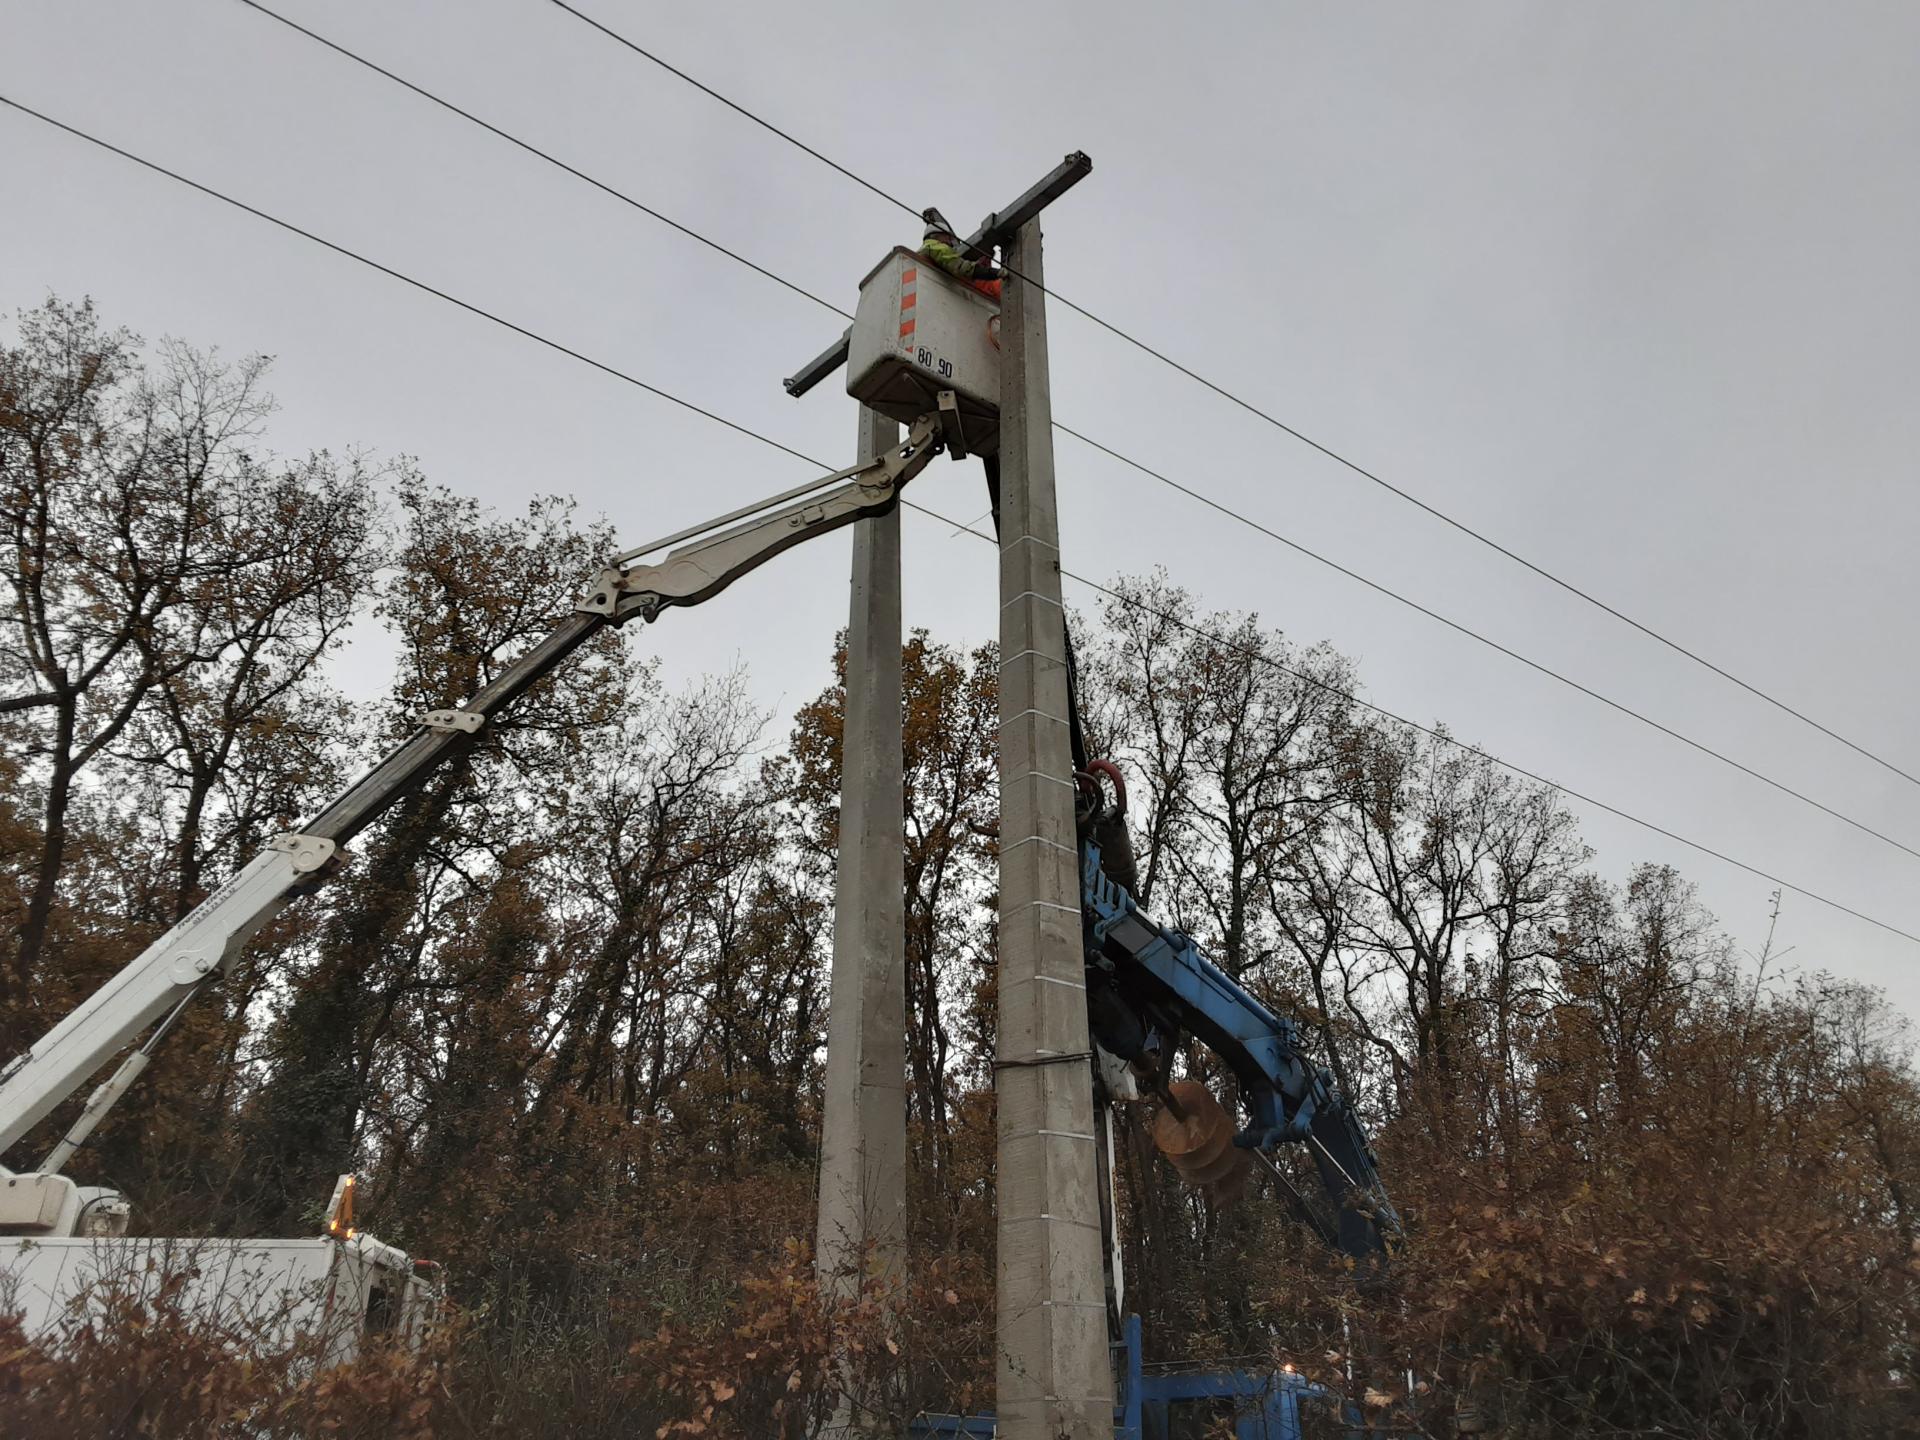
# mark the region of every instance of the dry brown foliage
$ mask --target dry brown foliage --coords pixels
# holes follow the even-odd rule
[[[445,1370],[450,1340],[442,1339],[418,1354],[378,1345],[349,1363],[316,1370],[311,1341],[301,1336],[278,1340],[183,1304],[177,1283],[164,1283],[150,1296],[104,1293],[50,1335],[29,1338],[16,1315],[0,1315],[0,1390],[9,1434],[53,1440],[195,1440],[205,1437],[269,1440],[338,1436],[338,1440],[429,1440],[455,1432]]]
[[[771,1437],[794,1440],[813,1435],[842,1408],[866,1431],[900,1434],[911,1417],[931,1409],[966,1412],[986,1401],[991,1374],[992,1297],[966,1265],[928,1260],[906,1285],[863,1273],[847,1295],[819,1283],[808,1247],[795,1240],[769,1270],[742,1280],[738,1300],[723,1324],[702,1329],[669,1323],[632,1348],[640,1385],[662,1396],[674,1414],[655,1432],[660,1440],[675,1436],[712,1436],[719,1440]]]
[[[3,1417],[28,1435],[803,1435],[846,1383],[872,1418],[986,1407],[992,1379],[995,660],[918,634],[905,650],[911,1268],[902,1288],[826,1302],[794,1237],[811,1234],[840,760],[840,686],[799,707],[783,740],[737,674],[674,690],[614,636],[354,845],[342,874],[269,926],[226,987],[194,1009],[73,1169],[128,1191],[149,1234],[307,1234],[338,1170],[360,1169],[364,1222],[383,1238],[444,1262],[468,1320],[423,1362],[385,1354],[315,1377],[158,1310],[128,1310],[58,1340],[0,1339]],[[1914,1433],[1920,1090],[1898,1020],[1862,988],[1738,955],[1671,869],[1640,866],[1618,890],[1595,876],[1563,798],[1344,704],[1353,665],[1148,576],[1081,627],[1082,697],[1093,746],[1126,766],[1145,900],[1304,1032],[1368,1116],[1409,1235],[1387,1278],[1360,1288],[1258,1188],[1234,1210],[1179,1188],[1130,1118],[1118,1150],[1128,1307],[1145,1315],[1150,1359],[1259,1363],[1284,1357],[1425,1434],[1475,1406],[1512,1436],[1885,1437]],[[8,586],[0,620],[0,1035],[29,1039],[429,710],[459,701],[571,605],[613,540],[553,496],[501,517],[398,466],[316,455],[288,464],[263,448],[264,371],[107,331],[85,305],[30,312],[0,358],[0,473]],[[392,661],[385,686],[328,668],[348,620],[379,629]],[[21,1147],[39,1154],[72,1106]]]

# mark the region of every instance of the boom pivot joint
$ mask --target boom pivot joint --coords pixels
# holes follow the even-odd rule
[[[637,618],[651,623],[664,609],[697,604],[783,551],[815,535],[893,509],[904,486],[943,448],[943,425],[939,413],[927,413],[914,422],[907,439],[871,461],[830,474],[688,530],[678,532],[617,556],[597,577],[576,611],[601,616],[617,626]],[[637,563],[642,557],[678,544],[656,563]]]

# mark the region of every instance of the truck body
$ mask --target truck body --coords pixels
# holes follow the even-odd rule
[[[174,1309],[193,1326],[262,1354],[296,1353],[301,1364],[314,1370],[352,1360],[369,1344],[394,1343],[416,1348],[426,1337],[442,1302],[436,1268],[414,1263],[404,1252],[367,1237],[281,1239],[116,1237],[0,1238],[0,1310],[18,1313],[29,1338],[56,1344],[63,1332],[106,1320],[127,1302]]]

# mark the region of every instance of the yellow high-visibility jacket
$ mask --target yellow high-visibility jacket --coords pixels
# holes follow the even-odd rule
[[[966,280],[999,278],[1001,271],[989,262],[972,260],[955,247],[935,238],[924,242],[918,254],[954,277]]]

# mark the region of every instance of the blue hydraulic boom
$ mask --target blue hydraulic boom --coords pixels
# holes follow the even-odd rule
[[[1296,1025],[1277,1015],[1204,955],[1189,936],[1149,919],[1134,899],[1135,867],[1124,820],[1125,784],[1111,761],[1081,761],[1076,773],[1083,929],[1090,1030],[1099,1047],[1126,1063],[1138,1081],[1177,1113],[1183,1095],[1201,1129],[1217,1119],[1219,1148],[1226,1151],[1230,1121],[1201,1086],[1169,1079],[1181,1040],[1190,1035],[1215,1053],[1235,1076],[1247,1121],[1231,1138],[1231,1146],[1261,1158],[1287,1192],[1296,1214],[1361,1267],[1371,1269],[1399,1239],[1401,1224],[1386,1195],[1368,1138],[1331,1072],[1303,1055]],[[1171,1411],[1231,1409],[1233,1434],[1243,1440],[1301,1440],[1304,1404],[1326,1405],[1342,1415],[1343,1433],[1352,1440],[1378,1436],[1337,1395],[1293,1372],[1183,1367],[1163,1374],[1144,1364],[1140,1317],[1131,1314],[1115,1336],[1115,1440],[1170,1435]],[[1296,1190],[1268,1154],[1279,1143],[1303,1143],[1311,1153],[1326,1200],[1317,1204]],[[993,1416],[918,1416],[908,1431],[913,1436],[993,1437],[999,1432]],[[1233,1168],[1229,1159],[1209,1155],[1208,1164],[1224,1176]],[[1101,778],[1112,783],[1118,803],[1105,806]]]
[[[1103,770],[1114,779],[1121,805],[1101,812],[1098,779],[1082,774],[1081,879],[1090,1022],[1096,1042],[1126,1063],[1147,1087],[1174,1104],[1166,1079],[1181,1039],[1190,1034],[1218,1055],[1235,1076],[1249,1121],[1233,1138],[1233,1145],[1261,1157],[1292,1196],[1296,1211],[1330,1243],[1359,1260],[1382,1255],[1399,1236],[1400,1224],[1385,1191],[1368,1138],[1331,1071],[1302,1054],[1297,1026],[1274,1013],[1204,955],[1189,936],[1151,920],[1140,908],[1124,881],[1132,878],[1134,867],[1124,828],[1124,791],[1111,764],[1096,760],[1088,771]],[[1307,1146],[1331,1207],[1316,1205],[1294,1190],[1267,1155],[1276,1145],[1291,1142]],[[1106,840],[1112,859],[1103,856],[1101,841]]]

